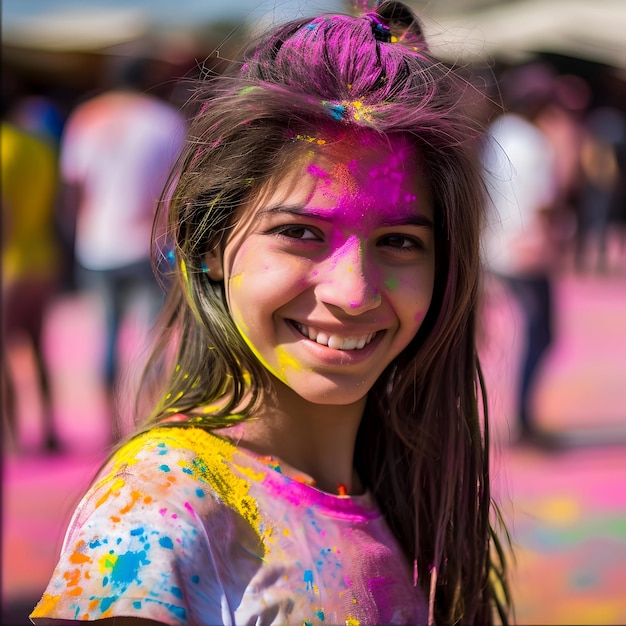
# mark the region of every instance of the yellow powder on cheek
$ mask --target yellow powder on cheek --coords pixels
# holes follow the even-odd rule
[[[240,273],[230,277],[230,285],[232,289],[236,289],[238,290],[242,288],[243,280],[243,275],[244,274]]]
[[[231,314],[234,322],[241,336],[251,351],[262,366],[287,385],[287,381],[284,374],[284,367],[281,363],[279,369],[277,369],[266,360],[249,338],[247,325],[243,321],[240,312],[235,306],[231,305]]]
[[[295,370],[297,372],[302,371],[302,365],[281,346],[276,348],[276,354],[281,374],[281,380],[287,381],[287,369]]]

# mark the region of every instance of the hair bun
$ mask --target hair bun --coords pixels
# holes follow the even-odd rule
[[[384,0],[376,7],[375,12],[388,26],[392,36],[399,42],[412,46],[418,46],[425,51],[427,47],[421,23],[413,11],[405,4],[396,0]]]

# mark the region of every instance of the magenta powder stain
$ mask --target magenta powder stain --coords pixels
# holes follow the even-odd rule
[[[310,164],[307,168],[308,173],[315,177],[325,179],[329,178],[329,174],[322,168],[314,164]]]

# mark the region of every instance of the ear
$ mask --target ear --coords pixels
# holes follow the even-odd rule
[[[204,264],[206,268],[206,271],[210,279],[214,281],[222,281],[224,277],[223,265],[221,247],[219,245],[214,248],[205,254],[204,260]]]

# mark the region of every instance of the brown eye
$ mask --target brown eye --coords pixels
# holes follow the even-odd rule
[[[415,238],[403,235],[387,235],[378,242],[380,246],[402,250],[414,250],[424,248],[421,242]]]
[[[273,229],[272,233],[293,239],[302,240],[319,240],[320,236],[314,232],[311,228],[299,225],[286,225]]]

